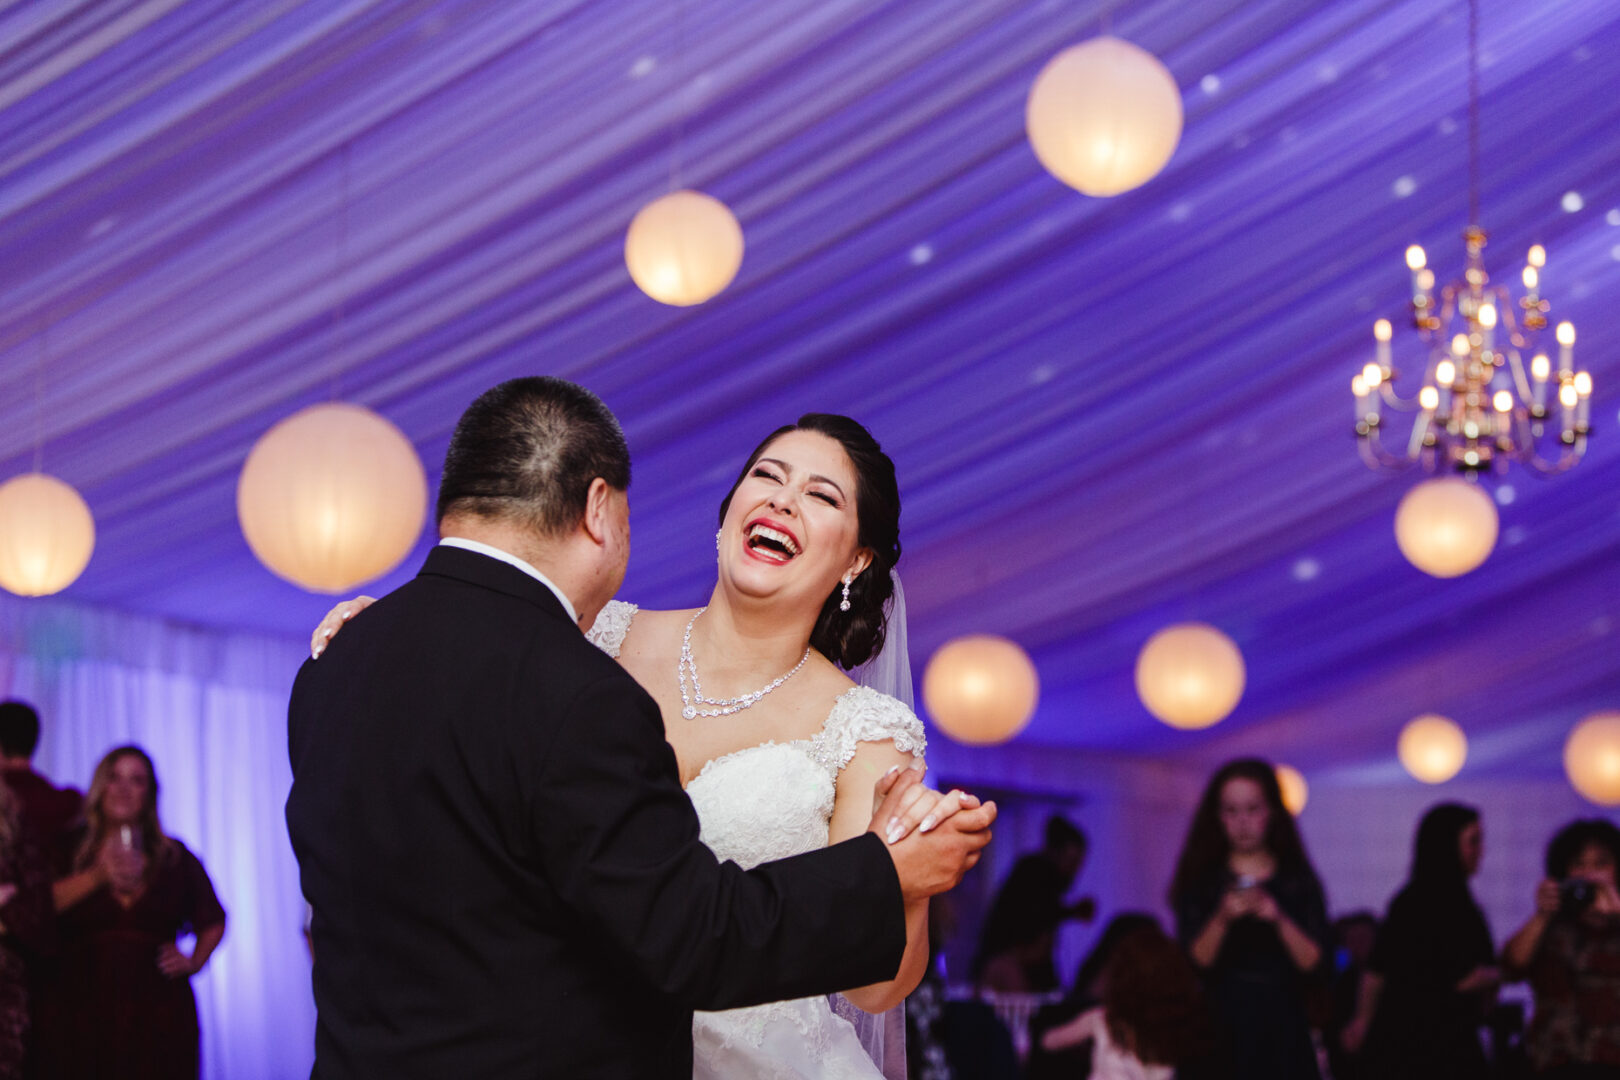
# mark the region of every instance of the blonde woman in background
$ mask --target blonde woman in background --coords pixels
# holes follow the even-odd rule
[[[224,936],[225,915],[202,863],[180,841],[163,833],[157,810],[158,784],[150,757],[137,746],[123,746],[108,753],[96,767],[87,798],[83,826],[67,835],[58,856],[61,874],[53,889],[58,916],[59,960],[43,994],[39,1014],[39,1075],[59,1080],[84,1080],[116,1076],[124,1080],[194,1080],[198,1075],[199,1030],[190,977],[202,969]],[[195,945],[189,954],[180,948],[179,938],[194,933]]]

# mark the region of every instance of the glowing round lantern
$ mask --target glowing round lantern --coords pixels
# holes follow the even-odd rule
[[[1413,719],[1403,728],[1398,741],[1398,756],[1402,764],[1413,777],[1425,783],[1440,784],[1454,777],[1462,768],[1467,756],[1467,739],[1460,726],[1448,718],[1434,714],[1426,714]]]
[[[923,696],[928,711],[936,724],[952,739],[970,745],[992,745],[1006,742],[1016,736],[1031,720],[1038,700],[1039,682],[1034,665],[1021,647],[1001,637],[969,634],[946,643],[930,658],[923,679]]]
[[[1574,788],[1587,799],[1600,805],[1610,807],[1620,805],[1620,712],[1610,711],[1593,714],[1576,725],[1565,744],[1564,761],[1566,772]]]
[[[1068,48],[1049,61],[1035,79],[1026,103],[1026,129],[1034,152],[1043,166],[1061,182],[1091,196],[1113,196],[1140,186],[1159,173],[1175,152],[1184,123],[1181,94],[1169,70],[1152,54],[1128,42],[1107,35]]]
[[[1309,793],[1308,784],[1300,771],[1288,765],[1281,764],[1276,766],[1275,770],[1281,793],[1283,803],[1290,813],[1297,817],[1307,805]]]
[[[392,423],[362,406],[334,403],[309,407],[278,423],[256,443],[243,467],[237,493],[238,516],[247,542],[260,561],[276,575],[312,591],[332,594],[346,592],[393,569],[410,551],[421,532],[426,512],[427,488],[422,466],[411,443]]]
[[[1400,501],[1395,520],[1396,541],[1403,555],[1420,570],[1442,579],[1463,575],[1482,564],[1493,550],[1498,531],[1498,517],[1494,501],[1478,486],[1459,477],[1449,476],[1427,480],[1413,487]]]
[[[77,579],[89,562],[95,543],[95,523],[87,504],[73,487],[44,473],[29,473],[14,478],[0,486],[0,587],[21,596],[42,596],[57,593]]]
[[[693,190],[678,190],[646,204],[633,218],[626,235],[624,256],[630,275],[640,289],[655,300],[673,306],[692,306],[710,299],[729,285],[739,270],[744,251],[744,236],[736,217],[726,205],[713,197]]]
[[[1157,632],[1144,645],[1137,660],[1135,676],[1138,695],[1149,712],[1169,726],[1188,730],[1209,727],[1228,716],[1241,698],[1247,678],[1243,656],[1234,642],[1219,630],[1202,622],[1173,625]]]

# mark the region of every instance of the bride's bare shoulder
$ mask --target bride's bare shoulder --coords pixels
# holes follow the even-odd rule
[[[834,703],[851,689],[858,685],[846,672],[818,651],[812,651],[812,667],[810,673],[817,689],[817,695]]]
[[[623,640],[623,652],[626,657],[667,652],[671,647],[678,648],[681,636],[688,621],[697,609],[673,610],[653,610],[638,607]]]

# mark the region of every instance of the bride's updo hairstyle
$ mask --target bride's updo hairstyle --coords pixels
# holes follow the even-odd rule
[[[899,537],[900,500],[894,464],[870,433],[855,420],[836,414],[810,413],[768,435],[752,453],[719,508],[719,522],[723,525],[733,494],[774,440],[794,431],[816,432],[841,444],[856,474],[856,505],[859,545],[873,551],[872,563],[850,583],[850,611],[841,611],[842,584],[827,596],[810,637],[811,645],[845,670],[851,670],[879,653],[884,643],[887,619],[885,605],[894,592],[890,573],[902,553]]]

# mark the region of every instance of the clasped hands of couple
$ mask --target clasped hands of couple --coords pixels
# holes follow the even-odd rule
[[[923,785],[924,769],[920,764],[905,768],[894,766],[875,785],[876,808],[869,830],[886,840],[906,902],[922,900],[953,888],[967,870],[976,864],[989,838],[998,811],[993,801],[982,802],[974,796],[956,789],[942,793]],[[936,834],[932,845],[922,842],[927,834]],[[948,822],[951,828],[940,830]]]

